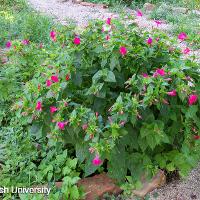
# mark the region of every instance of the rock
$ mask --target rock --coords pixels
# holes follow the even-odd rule
[[[72,0],[72,2],[76,4],[79,4],[84,1],[82,0]]]
[[[149,3],[145,3],[143,7],[145,11],[150,12],[152,12],[154,10],[156,6],[153,4]]]
[[[104,4],[98,4],[87,2],[81,2],[80,5],[93,7],[102,8],[107,8],[108,6]]]
[[[95,176],[82,179],[78,182],[78,187],[82,186],[86,194],[86,196],[85,200],[89,200],[102,199],[104,194],[109,193],[109,194],[118,195],[123,191],[116,185],[114,180],[110,178],[104,173],[100,174]]]
[[[172,10],[177,14],[181,14],[179,13],[186,14],[187,14],[189,10],[188,8],[178,7],[172,7]]]
[[[144,198],[146,195],[147,194],[155,189],[160,187],[164,185],[165,185],[166,181],[166,177],[164,173],[164,171],[160,170],[159,171],[153,178],[152,178],[150,182],[144,180],[144,176],[141,178],[143,183],[143,187],[141,189],[137,190],[133,190],[133,194],[142,198]]]
[[[69,0],[56,0],[60,3],[67,2]]]
[[[107,176],[105,173],[101,173],[103,174],[96,175],[92,177],[89,177],[81,179],[78,183],[78,187],[82,187],[83,188],[85,193],[86,193],[86,196],[84,200],[90,200],[103,199],[104,194],[108,193],[109,194],[114,195],[118,195],[123,192],[122,191],[115,183],[115,181]],[[55,184],[56,188],[60,189],[62,186],[63,182],[56,182]],[[44,184],[46,185],[41,185],[33,186],[34,188],[39,187],[47,188],[48,186],[48,184]]]

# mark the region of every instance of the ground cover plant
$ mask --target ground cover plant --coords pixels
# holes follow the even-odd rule
[[[199,77],[198,66],[189,60],[185,62],[179,58],[180,50],[170,51],[170,45],[166,45],[166,40],[170,40],[166,35],[155,33],[150,36],[149,33],[143,33],[144,37],[140,35],[134,25],[126,26],[126,32],[123,24],[108,18],[106,26],[101,21],[91,25],[79,35],[71,29],[62,33],[55,30],[50,33],[52,40],[51,48],[49,48],[45,59],[42,65],[38,67],[32,80],[26,83],[23,96],[15,106],[17,111],[23,115],[23,123],[27,123],[44,137],[52,137],[73,146],[76,152],[76,156],[83,165],[84,176],[92,175],[102,164],[102,168],[107,169],[109,174],[119,180],[124,181],[128,172],[136,182],[145,170],[152,176],[159,167],[168,171],[179,169],[184,176],[198,159],[197,150],[199,146],[198,135],[199,125],[199,102],[198,98],[199,90]],[[9,51],[20,55],[22,45],[13,41],[16,48]],[[179,39],[184,40],[187,36],[181,32]],[[33,48],[30,43],[29,48]]]
[[[20,31],[16,38],[7,38],[5,33],[2,43],[9,61],[1,64],[1,77],[6,78],[8,83],[1,78],[2,90],[6,85],[13,84],[4,93],[4,104],[0,101],[3,108],[7,105],[6,111],[1,116],[1,164],[2,172],[0,176],[4,186],[29,186],[48,183],[52,187],[56,181],[65,181],[61,190],[54,188],[48,199],[81,199],[83,195],[82,191],[75,186],[79,178],[85,177],[105,171],[126,189],[140,187],[140,178],[145,173],[147,177],[151,177],[160,169],[170,172],[177,170],[184,177],[199,160],[200,130],[199,96],[200,92],[199,66],[190,60],[181,60],[182,54],[187,54],[187,49],[183,52],[176,47],[179,41],[187,41],[190,36],[183,32],[178,34],[175,38],[171,38],[156,29],[150,33],[139,30],[134,24],[126,22],[123,18],[119,20],[109,18],[105,21],[94,21],[84,30],[77,29],[73,26],[62,27],[52,26],[42,35],[32,37],[32,31],[28,30],[21,35]],[[6,194],[3,199],[10,199],[12,194]],[[21,199],[34,198],[21,195]],[[43,199],[43,196],[39,195],[34,199]],[[36,33],[39,28],[35,28]]]

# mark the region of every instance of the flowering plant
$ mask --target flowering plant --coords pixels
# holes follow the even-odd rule
[[[74,147],[77,157],[83,168],[85,177],[92,174],[101,166],[112,176],[123,181],[129,172],[135,182],[145,172],[150,175],[154,174],[158,168],[164,169],[170,172],[179,169],[182,176],[186,174],[199,158],[198,152],[200,143],[198,138],[200,127],[199,95],[200,91],[199,72],[197,65],[190,60],[184,61],[180,59],[182,53],[180,49],[171,50],[170,38],[156,30],[154,33],[140,32],[135,25],[123,23],[113,19],[109,19],[105,22],[99,21],[89,25],[82,33],[77,34],[76,30],[54,31],[50,33],[50,39],[53,43],[48,47],[42,47],[40,51],[45,51],[43,63],[37,67],[32,80],[27,82],[22,96],[16,106],[18,115],[23,116],[22,120],[24,124],[29,124],[30,128],[36,130],[35,134],[64,141]],[[188,39],[182,32],[180,39]],[[25,48],[34,48],[30,42]]]

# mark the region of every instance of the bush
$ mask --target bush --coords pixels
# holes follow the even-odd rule
[[[100,170],[105,170],[113,177],[123,182],[127,175],[131,175],[134,183],[138,181],[141,175],[145,172],[149,175],[153,174],[160,168],[171,172],[178,169],[181,175],[186,175],[191,168],[198,160],[199,139],[198,132],[200,125],[199,101],[198,97],[200,90],[199,73],[197,65],[189,60],[184,61],[180,58],[181,54],[179,49],[172,50],[171,39],[155,30],[155,33],[142,33],[132,24],[127,25],[114,20],[110,23],[108,19],[106,26],[102,21],[90,25],[78,35],[74,29],[70,28],[63,32],[51,32],[52,43],[50,47],[41,49],[47,52],[46,58],[36,71],[32,80],[26,83],[24,93],[16,107],[17,113],[21,113],[23,124],[29,123],[30,129],[34,129],[35,134],[45,137],[51,136],[57,140],[63,140],[67,144],[73,145],[76,151],[76,155],[84,171],[84,177],[92,174],[101,166]],[[10,50],[19,54],[23,49],[18,48]],[[29,48],[34,48],[30,43]]]

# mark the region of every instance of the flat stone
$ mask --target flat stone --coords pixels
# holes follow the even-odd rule
[[[152,12],[154,10],[156,6],[153,4],[149,3],[145,3],[143,7],[145,11],[150,12]]]
[[[104,194],[109,193],[107,194],[115,195],[119,195],[122,191],[115,183],[115,181],[107,176],[105,173],[101,173],[103,174],[95,175],[95,176],[82,179],[78,182],[78,187],[82,186],[86,194],[86,196],[85,200],[89,200],[102,199]]]
[[[184,14],[188,13],[189,9],[188,8],[178,7],[172,7],[172,10],[176,13],[180,13]]]
[[[160,187],[161,187],[166,184],[166,177],[164,173],[164,171],[160,170],[158,172],[150,181],[144,180],[144,175],[141,179],[141,180],[143,183],[143,185],[141,189],[137,190],[133,190],[133,194],[142,198],[144,198],[147,194],[156,189]]]

